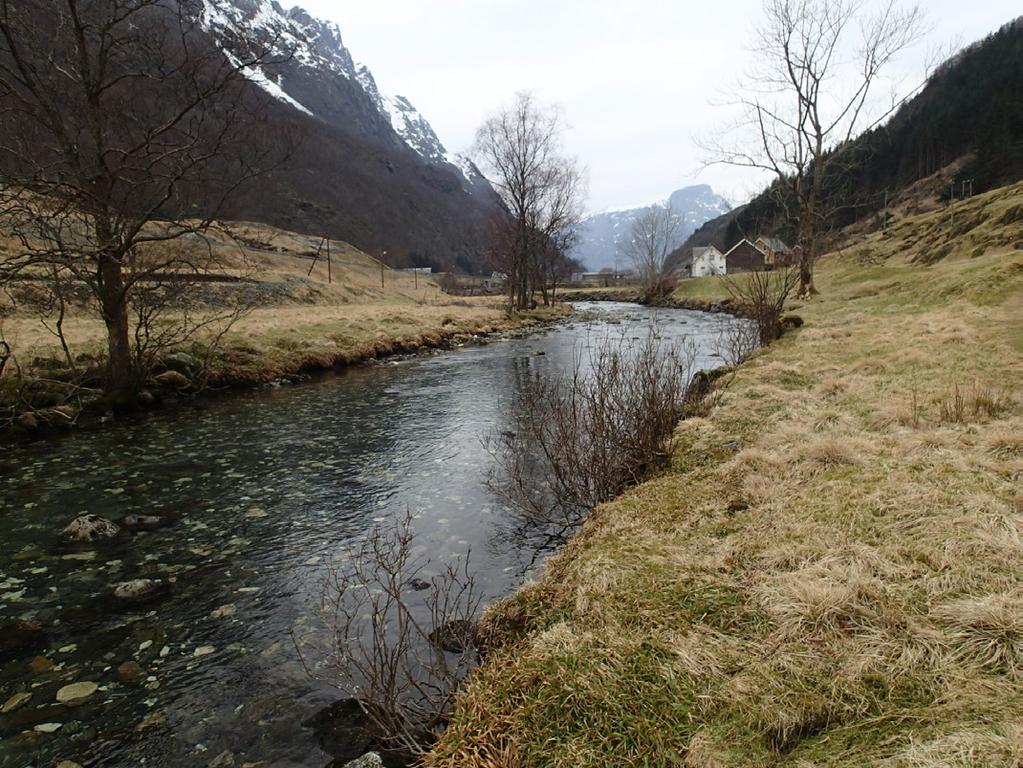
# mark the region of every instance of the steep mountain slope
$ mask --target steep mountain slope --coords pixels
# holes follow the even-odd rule
[[[860,136],[847,151],[851,163],[841,176],[828,179],[828,207],[841,211],[831,223],[839,228],[889,207],[913,212],[930,199],[947,201],[953,183],[958,197],[963,193],[962,181],[971,181],[974,195],[1023,178],[1023,16],[963,50],[938,69],[918,95],[903,105],[887,123]],[[712,244],[726,248],[744,237],[770,231],[795,240],[794,224],[784,216],[777,189],[765,191],[744,206],[708,222],[683,245],[683,249]]]
[[[265,105],[269,126],[299,137],[293,157],[258,189],[240,197],[229,212],[232,216],[342,238],[377,256],[386,251],[388,262],[473,269],[482,225],[500,209],[495,193],[470,160],[447,151],[429,123],[405,97],[382,94],[368,68],[354,61],[335,24],[316,19],[300,8],[285,11],[275,0],[203,0],[201,27],[232,63],[246,59],[252,51],[269,44],[273,52],[273,63],[245,70],[253,90]]]
[[[580,229],[580,236],[573,255],[593,271],[611,267],[627,268],[620,253],[620,243],[629,236],[634,222],[639,216],[657,206],[669,206],[684,219],[678,234],[679,245],[708,219],[713,219],[730,210],[728,202],[717,194],[707,185],[694,185],[673,192],[667,200],[643,207],[595,214],[584,220]]]

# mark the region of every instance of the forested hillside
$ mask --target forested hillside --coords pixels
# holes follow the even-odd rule
[[[839,172],[826,181],[826,209],[834,212],[828,224],[838,228],[897,204],[907,204],[912,208],[926,198],[948,200],[953,184],[957,197],[972,189],[974,195],[1023,178],[1023,16],[986,38],[971,45],[940,66],[920,92],[899,109],[889,121],[861,135],[852,146],[840,150],[846,157]],[[795,241],[794,222],[785,214],[785,192],[777,183],[744,206],[705,224],[683,245],[683,249],[712,244],[725,249],[746,236],[771,232]]]

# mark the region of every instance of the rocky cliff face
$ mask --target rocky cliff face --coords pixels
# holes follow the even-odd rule
[[[573,255],[594,271],[606,268],[630,269],[632,265],[625,262],[620,250],[623,243],[631,234],[633,224],[638,217],[655,206],[670,206],[674,212],[682,217],[683,223],[679,230],[675,246],[681,245],[698,228],[705,222],[729,211],[730,207],[727,201],[716,193],[707,185],[696,185],[683,188],[672,193],[667,200],[647,206],[617,211],[610,211],[590,216],[582,223],[579,240]]]
[[[234,206],[231,215],[343,239],[378,255],[386,250],[390,262],[474,269],[485,222],[500,211],[495,193],[469,158],[449,152],[426,119],[406,98],[382,93],[368,67],[355,61],[343,42],[339,26],[315,18],[299,7],[286,11],[275,0],[202,0],[200,26],[231,62],[246,60],[253,51],[270,45],[274,62],[244,70],[246,76],[265,105],[268,123],[293,129],[300,137],[292,160],[256,193],[248,192]]]

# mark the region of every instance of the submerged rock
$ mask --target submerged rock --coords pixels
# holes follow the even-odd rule
[[[124,527],[134,531],[139,530],[145,531],[150,530],[154,530],[169,524],[164,518],[153,515],[145,515],[129,514],[121,521]]]
[[[116,671],[118,679],[123,683],[129,685],[135,685],[144,681],[147,675],[147,673],[141,665],[134,661],[126,661],[118,666]]]
[[[445,651],[453,653],[463,653],[474,648],[476,644],[476,623],[465,620],[456,620],[444,624],[434,629],[429,635],[430,642]]]
[[[87,681],[67,685],[59,689],[56,694],[56,701],[63,704],[69,704],[80,703],[95,693],[98,689],[98,683]]]
[[[115,600],[128,603],[146,602],[166,596],[170,590],[170,586],[161,580],[142,578],[119,583],[115,585],[112,593]]]
[[[94,514],[79,516],[64,528],[61,535],[66,542],[73,543],[90,543],[94,541],[111,539],[117,536],[120,530],[117,525],[106,519]]]
[[[33,654],[46,646],[48,641],[45,633],[39,623],[33,620],[19,619],[0,627],[0,663],[23,656]]]
[[[318,744],[325,752],[341,761],[349,761],[364,755],[371,747],[374,740],[371,722],[356,699],[343,699],[321,710],[303,723],[304,727],[311,728]]]
[[[430,583],[420,578],[414,578],[409,582],[409,586],[416,591],[421,591],[429,589],[431,585]]]
[[[0,708],[0,714],[7,714],[14,711],[30,701],[32,698],[32,694],[28,692],[18,692],[9,697]]]

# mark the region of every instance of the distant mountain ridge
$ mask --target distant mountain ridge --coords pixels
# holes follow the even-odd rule
[[[249,193],[232,205],[231,215],[297,230],[332,235],[380,257],[385,250],[391,263],[475,269],[484,225],[501,210],[495,192],[469,158],[449,152],[428,121],[406,97],[381,92],[368,66],[356,62],[343,42],[339,27],[296,7],[286,11],[274,0],[201,0],[200,27],[231,62],[239,62],[269,41],[276,62],[247,69],[243,72],[264,103],[271,124],[295,129],[302,137],[294,158],[255,193]]]
[[[675,191],[665,200],[646,206],[591,215],[582,222],[577,243],[573,251],[573,256],[582,262],[589,270],[596,271],[607,268],[631,269],[621,254],[621,248],[631,233],[633,224],[639,216],[655,207],[665,207],[669,205],[683,220],[675,245],[680,245],[702,224],[732,210],[728,201],[715,193],[709,185],[693,185]]]

